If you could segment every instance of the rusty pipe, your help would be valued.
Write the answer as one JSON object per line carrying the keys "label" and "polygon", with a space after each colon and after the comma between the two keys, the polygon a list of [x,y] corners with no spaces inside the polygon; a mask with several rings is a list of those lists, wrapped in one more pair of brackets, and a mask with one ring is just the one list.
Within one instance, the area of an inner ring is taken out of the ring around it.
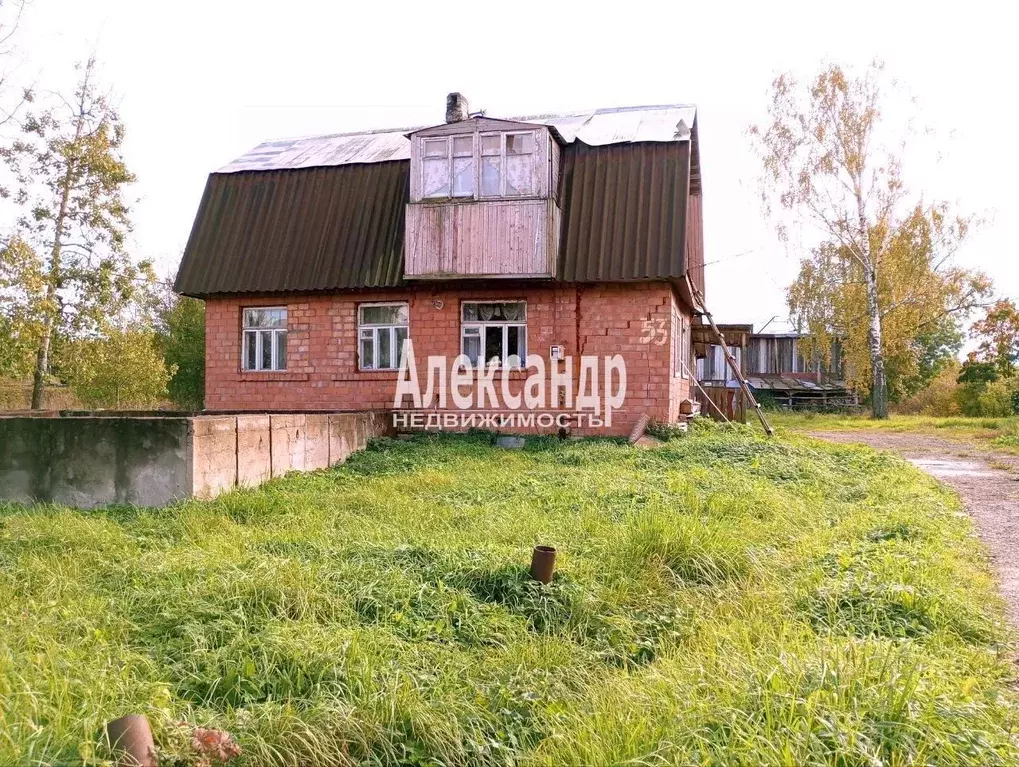
{"label": "rusty pipe", "polygon": [[130,714],[107,723],[106,729],[107,735],[112,750],[116,767],[156,767],[156,756],[154,740],[149,722],[144,715]]}
{"label": "rusty pipe", "polygon": [[537,545],[533,551],[530,572],[530,576],[534,579],[544,584],[548,584],[552,582],[554,575],[557,550],[553,546]]}

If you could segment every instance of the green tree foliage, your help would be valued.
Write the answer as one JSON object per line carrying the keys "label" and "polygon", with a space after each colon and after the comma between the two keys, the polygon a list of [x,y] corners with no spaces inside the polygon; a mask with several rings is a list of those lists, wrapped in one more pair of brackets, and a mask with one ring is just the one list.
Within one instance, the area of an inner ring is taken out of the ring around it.
{"label": "green tree foliage", "polygon": [[96,60],[91,57],[83,67],[75,92],[69,97],[56,97],[54,107],[25,115],[22,135],[1,152],[16,180],[12,199],[21,212],[18,222],[19,238],[38,258],[21,258],[21,276],[12,268],[8,281],[27,285],[42,277],[41,298],[27,304],[23,322],[34,327],[34,378],[32,408],[40,408],[43,383],[51,368],[51,349],[55,337],[64,336],[71,345],[78,339],[102,336],[112,321],[122,323],[137,309],[138,294],[150,291],[155,279],[149,261],[135,263],[126,252],[125,239],[130,229],[129,210],[124,199],[125,187],[136,180],[123,161],[124,128],[118,115],[96,82]]}
{"label": "green tree foliage", "polygon": [[958,383],[989,383],[999,380],[999,372],[993,363],[986,362],[982,362],[976,359],[975,354],[971,353],[966,361],[962,366],[957,377]]}
{"label": "green tree foliage", "polygon": [[1004,299],[998,301],[986,310],[985,316],[973,323],[970,334],[979,341],[974,359],[992,365],[1002,377],[1011,377],[1016,374],[1019,357],[1019,310],[1013,300]]}
{"label": "green tree foliage", "polygon": [[814,346],[827,355],[835,338],[843,342],[848,380],[869,389],[873,417],[886,418],[889,393],[899,394],[906,382],[921,374],[919,362],[924,353],[924,336],[944,327],[945,318],[965,313],[990,287],[985,276],[952,267],[951,257],[969,232],[971,221],[953,214],[946,204],[907,199],[898,150],[882,150],[882,67],[876,64],[860,77],[852,77],[836,65],[826,66],[805,86],[785,74],[774,81],[767,125],[750,128],[764,167],[762,193],[768,210],[774,214],[782,237],[795,227],[815,247],[808,247],[797,279],[788,292],[792,318],[813,335]]}
{"label": "green tree foliage", "polygon": [[45,298],[45,277],[43,263],[31,246],[18,236],[14,236],[0,250],[0,377],[20,380],[31,376],[41,335],[41,307]]}
{"label": "green tree foliage", "polygon": [[[950,258],[966,234],[967,223],[949,218],[945,206],[916,206],[907,217],[897,223],[893,235],[875,230],[872,252],[880,256],[877,272],[877,303],[881,328],[881,351],[889,400],[896,401],[914,393],[931,380],[962,345],[958,317],[970,311],[990,290],[990,281],[982,274],[950,266]],[[835,339],[841,339],[848,381],[863,387],[872,379],[871,333],[866,319],[869,305],[864,269],[848,248],[835,243],[824,243],[801,262],[800,273],[787,292],[791,313],[800,326],[805,327],[824,352]]]}
{"label": "green tree foliage", "polygon": [[151,331],[110,328],[103,337],[70,341],[59,346],[58,360],[62,376],[87,407],[115,409],[154,407],[166,396],[168,383],[175,370],[173,366],[167,367],[158,348],[155,334]]}
{"label": "green tree foliage", "polygon": [[903,398],[912,396],[929,385],[945,370],[953,366],[958,367],[957,359],[963,343],[964,337],[955,316],[945,316],[941,320],[919,329],[912,345],[916,354],[909,357],[911,371],[907,370],[902,373],[894,366],[889,367],[889,386],[893,402],[900,402]]}
{"label": "green tree foliage", "polygon": [[168,392],[170,399],[179,407],[189,410],[199,410],[203,408],[205,381],[205,307],[203,301],[185,296],[176,296],[171,293],[169,301],[160,314],[158,342],[167,366],[175,371],[169,381]]}

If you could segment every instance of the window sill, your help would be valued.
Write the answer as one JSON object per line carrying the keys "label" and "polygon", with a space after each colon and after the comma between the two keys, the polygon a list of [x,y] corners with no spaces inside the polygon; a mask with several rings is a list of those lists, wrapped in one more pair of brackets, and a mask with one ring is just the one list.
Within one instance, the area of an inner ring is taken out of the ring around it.
{"label": "window sill", "polygon": [[[477,380],[483,374],[487,377],[491,377],[497,380],[504,378],[511,380],[526,380],[532,373],[538,371],[527,368],[512,368],[508,369],[498,368],[493,371],[486,370],[483,372],[480,370],[472,367],[469,378]],[[461,373],[461,375],[466,375],[466,373]]]}
{"label": "window sill", "polygon": [[264,382],[269,381],[292,382],[300,382],[309,380],[309,374],[285,371],[241,371],[237,376],[236,380],[244,382]]}
{"label": "window sill", "polygon": [[332,381],[384,380],[397,380],[399,373],[399,369],[392,369],[388,370],[357,370],[346,373],[336,373],[331,376]]}
{"label": "window sill", "polygon": [[411,204],[416,204],[440,206],[444,205],[497,202],[527,202],[531,201],[542,202],[549,199],[550,195],[540,195],[535,193],[525,195],[505,196],[498,195],[478,196],[444,197],[423,197]]}

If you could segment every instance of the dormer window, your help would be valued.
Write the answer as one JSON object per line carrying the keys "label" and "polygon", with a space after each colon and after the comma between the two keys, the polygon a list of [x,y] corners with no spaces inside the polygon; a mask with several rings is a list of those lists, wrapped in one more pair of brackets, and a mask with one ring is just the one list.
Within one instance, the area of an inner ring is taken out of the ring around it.
{"label": "dormer window", "polygon": [[474,135],[424,139],[422,157],[422,184],[423,196],[427,198],[474,197],[475,182]]}
{"label": "dormer window", "polygon": [[[561,217],[558,202],[560,139],[556,131],[545,124],[487,118],[482,115],[468,117],[459,94],[451,94],[446,123],[410,132],[411,154],[408,203],[406,208],[404,275],[411,279],[514,277],[550,278],[554,275]],[[472,343],[481,337],[482,330],[474,328],[465,336]],[[507,344],[514,349],[516,329]]]}
{"label": "dormer window", "polygon": [[525,196],[533,193],[534,162],[532,157],[535,145],[533,133],[497,133],[481,134],[481,197],[506,197]]}
{"label": "dormer window", "polygon": [[542,170],[535,131],[500,131],[419,138],[420,176],[420,200],[447,199],[482,199],[530,197],[540,194],[538,175]]}

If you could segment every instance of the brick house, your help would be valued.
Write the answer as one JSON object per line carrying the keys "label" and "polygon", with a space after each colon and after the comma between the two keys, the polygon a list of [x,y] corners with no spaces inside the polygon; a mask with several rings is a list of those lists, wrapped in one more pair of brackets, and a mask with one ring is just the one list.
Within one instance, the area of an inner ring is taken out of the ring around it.
{"label": "brick house", "polygon": [[[470,114],[460,94],[449,95],[444,123],[429,127],[336,135],[264,143],[209,177],[177,278],[176,291],[206,301],[206,408],[213,410],[337,410],[393,407],[405,339],[410,341],[417,377],[437,384],[427,413],[451,411],[454,385],[469,395],[489,378],[497,391],[515,398],[537,374],[552,394],[536,411],[550,414],[536,430],[547,431],[551,415],[578,433],[626,434],[641,415],[674,422],[691,390],[693,290],[703,291],[703,233],[696,111],[689,106],[636,107],[502,120]],[[625,396],[607,430],[585,421],[571,395],[593,391],[580,359],[614,355],[625,363]],[[464,354],[475,369],[457,384],[449,370],[440,377],[425,364],[432,355],[452,360]],[[494,405],[480,397],[471,408],[482,413],[509,410],[504,397]]]}

